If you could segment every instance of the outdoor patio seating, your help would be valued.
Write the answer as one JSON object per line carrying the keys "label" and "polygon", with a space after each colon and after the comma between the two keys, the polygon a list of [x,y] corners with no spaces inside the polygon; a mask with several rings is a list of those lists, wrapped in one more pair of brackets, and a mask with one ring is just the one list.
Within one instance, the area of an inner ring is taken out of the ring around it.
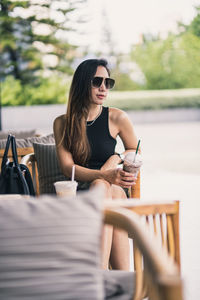
{"label": "outdoor patio seating", "polygon": [[[43,143],[53,143],[54,141],[53,133],[48,135],[34,136],[23,137],[19,135],[17,136],[20,136],[16,138],[17,151],[18,157],[19,163],[21,159],[21,158],[26,155],[33,152],[33,144],[34,142]],[[7,135],[5,135],[5,136],[2,140],[0,137],[0,165],[1,163],[6,145],[7,139]],[[8,155],[10,160],[12,161],[12,153],[10,148],[9,151]]]}
{"label": "outdoor patio seating", "polygon": [[[116,211],[116,209],[123,209],[125,207],[132,211],[140,216],[143,216],[143,220],[139,221],[142,227],[148,225],[148,226],[154,234],[159,235],[160,245],[162,244],[161,251],[163,251],[168,258],[174,258],[171,260],[175,267],[172,274],[176,268],[175,274],[178,279],[176,287],[171,289],[177,293],[176,298],[171,298],[170,297],[165,299],[183,299],[181,294],[180,263],[179,229],[179,202],[177,201],[164,203],[145,203],[139,200],[128,199],[130,200],[117,200],[111,203],[107,202],[107,207],[105,208],[106,222],[117,225],[113,219],[109,220],[107,215],[111,214],[107,211]],[[18,148],[19,161],[21,157],[21,163],[26,164],[31,172],[37,196],[45,192],[41,190],[40,183],[42,186],[51,184],[60,178],[60,171],[57,160],[55,148],[55,144],[49,144],[37,143],[37,141],[33,143],[33,147]],[[148,264],[146,269],[143,250],[137,242],[134,242],[133,247],[133,258],[134,265],[133,269],[137,275],[134,280],[134,286],[135,290],[134,299],[142,299],[148,295],[149,297],[152,292],[150,287],[156,287],[151,299],[162,299],[159,294],[162,288],[157,286],[161,282],[155,282],[155,270],[148,270]],[[131,192],[133,199],[135,194],[139,199],[140,193],[140,175],[139,175],[136,186],[135,185]],[[148,277],[145,273],[150,274],[150,281],[146,278]],[[167,291],[168,287],[165,286],[165,293],[169,293]],[[124,226],[122,223],[120,226]]]}
{"label": "outdoor patio seating", "polygon": [[[146,289],[146,295],[152,300],[183,300],[182,281],[178,268],[168,253],[161,246],[154,232],[150,231],[149,224],[144,224],[139,216],[126,208],[118,207],[106,207],[102,210],[103,190],[96,188],[88,192],[80,193],[75,197],[61,198],[57,202],[57,197],[45,195],[38,197],[37,201],[31,197],[22,197],[16,201],[13,197],[5,199],[0,198],[0,261],[1,269],[0,292],[1,298],[6,300],[27,298],[31,295],[32,299],[46,299],[50,300],[63,299],[89,299],[93,300],[108,299],[143,299],[139,296],[137,284],[138,278],[144,275],[144,282]],[[113,271],[104,271],[100,269],[100,241],[102,221],[102,212],[104,216],[104,222],[123,229],[127,231],[130,237],[137,246],[143,258],[144,269],[135,272]]]}
{"label": "outdoor patio seating", "polygon": [[[24,156],[28,154],[33,152],[33,147],[26,147],[22,148],[17,148],[18,159],[19,163],[22,158]],[[6,149],[2,148],[4,149],[0,149],[0,166],[1,164],[4,153],[4,150]],[[12,160],[12,153],[11,149],[9,149],[8,154],[8,158],[11,162]]]}
{"label": "outdoor patio seating", "polygon": [[[125,207],[131,210],[137,214],[143,217],[143,224],[148,223],[154,233],[159,235],[160,243],[177,265],[178,272],[180,273],[180,256],[179,233],[179,201],[157,202],[153,202],[147,203],[133,198],[126,200],[117,200],[107,203],[108,208],[110,204],[112,208],[120,207]],[[39,173],[39,179],[36,184],[38,192],[38,185],[40,181],[44,186],[44,175],[50,174],[48,177],[52,179],[54,175],[53,172],[57,173],[57,166],[52,167],[53,159],[55,159],[55,147],[51,145],[35,145],[36,154],[33,153],[25,156],[24,157],[21,162],[27,165],[32,173],[34,180],[37,179],[37,169]],[[138,299],[142,299],[146,294],[147,290],[145,284],[143,273],[143,260],[137,246],[133,244],[134,270],[140,273],[137,277],[135,282],[136,286],[137,294]],[[132,194],[140,195],[140,176],[139,179]],[[39,164],[39,171],[36,156],[38,154]],[[48,186],[48,179],[46,183]],[[40,170],[42,174],[40,175]],[[48,154],[45,152],[48,151]]]}
{"label": "outdoor patio seating", "polygon": [[[33,148],[33,144],[34,142],[45,143],[53,143],[54,141],[53,133],[48,135],[40,136],[35,136],[23,138],[16,138],[17,149],[18,161],[20,162],[22,158],[23,157],[28,154],[33,153],[34,149]],[[0,139],[0,168],[1,166],[7,140],[7,138],[3,139]],[[8,152],[8,157],[9,161],[12,161],[13,159],[12,155],[12,151],[10,148]],[[39,193],[39,189],[37,192],[37,189],[39,186],[38,182],[36,186],[35,184],[35,190],[38,195]],[[38,180],[37,177],[36,178],[34,181],[34,182]],[[35,170],[36,174],[37,174],[37,169]]]}
{"label": "outdoor patio seating", "polygon": [[[31,153],[26,155],[22,158],[21,163],[26,165],[29,169],[32,175],[33,179],[34,186],[36,187],[36,193],[37,195],[45,193],[55,193],[55,188],[54,190],[53,182],[60,180],[66,180],[61,173],[60,169],[58,165],[56,154],[55,145],[51,144],[43,144],[33,143],[34,147],[35,153]],[[135,198],[140,199],[140,172],[137,178],[136,186],[135,184],[131,189],[131,198]]]}
{"label": "outdoor patio seating", "polygon": [[133,299],[136,300],[147,298],[151,300],[179,300],[183,299],[183,285],[178,266],[171,258],[170,253],[166,251],[166,248],[162,247],[159,239],[156,233],[151,231],[150,225],[148,222],[144,224],[139,216],[127,209],[118,207],[106,210],[105,213],[105,219],[107,223],[123,229],[127,231],[129,235],[129,237],[133,239],[133,244],[136,248],[138,252],[134,252],[136,261],[136,265],[135,290]]}
{"label": "outdoor patio seating", "polygon": [[[130,199],[125,201],[123,200],[117,200],[110,202],[106,203],[107,207],[113,208],[117,208],[122,207],[130,210],[140,216],[144,226],[147,224],[151,232],[156,235],[160,245],[169,255],[177,266],[179,274],[181,270],[180,251],[180,244],[179,221],[179,201],[163,201],[165,202],[151,201],[150,202],[139,200],[140,201]],[[143,260],[140,251],[138,250],[138,246],[134,244],[133,247],[133,252],[134,270],[141,273],[136,279],[137,295],[138,299],[142,299],[142,297],[146,295],[146,289],[143,272],[141,272],[143,269]]]}

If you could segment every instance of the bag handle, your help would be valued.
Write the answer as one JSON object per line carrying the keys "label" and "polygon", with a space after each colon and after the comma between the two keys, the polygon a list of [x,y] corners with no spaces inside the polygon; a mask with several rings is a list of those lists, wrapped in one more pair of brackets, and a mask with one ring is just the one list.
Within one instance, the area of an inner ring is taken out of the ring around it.
{"label": "bag handle", "polygon": [[15,164],[15,166],[18,166],[19,165],[18,162],[17,150],[15,136],[11,136],[11,140],[12,152],[13,160]]}
{"label": "bag handle", "polygon": [[[12,149],[13,161],[15,165],[18,175],[21,179],[21,183],[22,181],[23,183],[24,194],[29,195],[30,195],[29,185],[28,187],[29,182],[27,180],[26,182],[27,178],[25,180],[24,175],[21,174],[24,172],[25,172],[25,177],[27,177],[28,173],[29,173],[30,177],[27,179],[31,180],[31,176],[27,167],[25,166],[19,165],[18,160],[17,149],[15,136],[11,136],[11,143]],[[34,190],[32,191],[31,189],[32,195],[34,195]]]}
{"label": "bag handle", "polygon": [[23,186],[24,194],[29,195],[30,193],[28,185],[25,179],[23,173],[22,175],[23,169],[22,171],[18,162],[18,160],[17,149],[15,136],[11,136],[11,143],[12,151],[13,161],[16,168],[17,173],[19,177],[20,179],[21,177],[21,182],[23,182]]}
{"label": "bag handle", "polygon": [[12,136],[10,133],[7,138],[6,146],[5,149],[1,165],[1,173],[2,171],[5,167],[8,159],[8,152],[10,145],[12,137]]}
{"label": "bag handle", "polygon": [[5,167],[8,160],[8,152],[10,147],[10,143],[11,145],[12,155],[14,164],[16,165],[14,166],[19,166],[18,161],[17,151],[16,144],[15,136],[14,136],[10,134],[9,133],[7,140],[5,149],[2,161],[1,168],[1,173]]}

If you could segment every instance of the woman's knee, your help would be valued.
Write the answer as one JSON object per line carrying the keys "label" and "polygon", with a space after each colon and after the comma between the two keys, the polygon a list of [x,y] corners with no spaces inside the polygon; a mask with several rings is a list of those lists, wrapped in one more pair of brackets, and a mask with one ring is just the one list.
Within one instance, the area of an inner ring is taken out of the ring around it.
{"label": "woman's knee", "polygon": [[110,183],[102,179],[94,179],[96,180],[92,181],[90,186],[103,185],[105,189],[106,188],[110,188],[111,187]]}
{"label": "woman's knee", "polygon": [[90,188],[94,187],[95,186],[101,186],[104,191],[105,195],[105,199],[107,199],[111,200],[112,198],[111,186],[110,183],[102,179],[97,179],[95,180],[91,183]]}
{"label": "woman's knee", "polygon": [[120,198],[118,199],[123,198],[127,198],[126,194],[123,188],[119,186],[115,185],[112,185],[111,191],[112,193],[112,198]]}

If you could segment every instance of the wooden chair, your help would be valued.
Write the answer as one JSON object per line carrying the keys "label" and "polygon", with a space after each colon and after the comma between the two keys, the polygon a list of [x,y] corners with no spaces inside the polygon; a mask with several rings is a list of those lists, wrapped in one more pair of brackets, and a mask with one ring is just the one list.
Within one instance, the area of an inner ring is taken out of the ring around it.
{"label": "wooden chair", "polygon": [[[153,227],[153,234],[160,235],[160,245],[162,244],[163,251],[165,251],[169,257],[173,258],[172,262],[178,264],[176,269],[179,275],[180,273],[180,257],[179,234],[179,203],[178,201],[167,203],[145,203],[139,200],[139,201],[131,199],[127,200],[117,200],[110,202],[106,201],[107,208],[115,209],[121,207],[125,207],[141,216],[145,217],[145,222],[149,227]],[[143,262],[141,254],[139,250],[141,250],[137,242],[133,245],[134,261],[134,268],[137,273],[136,282],[136,290],[135,299],[139,300],[143,298],[146,294],[147,289],[146,288],[147,284],[144,276],[143,275]],[[39,185],[37,167],[37,162],[34,153],[32,153],[27,155],[22,158],[21,163],[27,165],[32,175],[34,183],[36,187],[37,195],[39,195]],[[135,186],[135,191],[132,191],[132,195],[136,194],[137,196],[140,192],[140,175]],[[164,298],[150,298],[153,299],[166,299]],[[168,299],[180,299],[178,298],[165,298]]]}
{"label": "wooden chair", "polygon": [[[33,147],[27,147],[25,148],[17,148],[18,158],[19,163],[20,161],[24,156],[33,152]],[[1,165],[1,164],[3,157],[5,149],[0,149],[0,167]],[[11,162],[12,160],[12,152],[10,148],[8,152],[8,157],[10,160]]]}
{"label": "wooden chair", "polygon": [[[36,195],[39,195],[39,186],[38,173],[36,157],[35,157],[34,153],[30,153],[22,158],[21,163],[25,164],[29,169],[32,175],[33,183],[36,191]],[[137,178],[136,185],[134,185],[131,189],[131,193],[130,193],[132,198],[140,198],[140,173],[139,173]]]}
{"label": "wooden chair", "polygon": [[[106,202],[106,207],[115,208],[119,207],[123,207],[127,208],[141,217],[143,224],[147,224],[153,233],[157,235],[160,245],[164,249],[177,265],[179,273],[181,268],[180,257],[180,248],[179,225],[179,201],[161,202],[147,202],[128,199],[127,201],[117,200],[110,202]],[[143,263],[141,255],[138,249],[137,245],[133,245],[134,270],[139,272],[141,276],[138,276],[136,281],[137,291],[137,299],[142,299],[146,292],[146,290],[142,271],[143,267]]]}
{"label": "wooden chair", "polygon": [[130,209],[140,215],[146,217],[146,222],[152,225],[154,231],[160,238],[162,244],[168,251],[170,255],[174,260],[177,264],[180,270],[181,263],[180,262],[180,250],[179,217],[179,201],[171,201],[173,202],[147,203],[134,203]]}
{"label": "wooden chair", "polygon": [[139,171],[137,178],[136,183],[135,185],[131,187],[130,192],[130,196],[131,198],[135,198],[140,199],[140,173]]}
{"label": "wooden chair", "polygon": [[[133,300],[143,299],[144,295],[141,295],[141,287],[137,285],[137,282],[140,282],[142,277],[146,290],[146,296],[152,300],[183,300],[182,281],[180,277],[179,267],[178,267],[164,247],[161,247],[160,242],[156,233],[151,231],[149,223],[144,224],[139,216],[135,213],[127,209],[118,207],[118,208],[105,209],[105,223],[118,227],[127,231],[131,239],[133,239],[133,243],[137,248],[143,260],[143,268],[136,269],[136,288],[134,293]],[[140,215],[141,209],[137,209]]]}

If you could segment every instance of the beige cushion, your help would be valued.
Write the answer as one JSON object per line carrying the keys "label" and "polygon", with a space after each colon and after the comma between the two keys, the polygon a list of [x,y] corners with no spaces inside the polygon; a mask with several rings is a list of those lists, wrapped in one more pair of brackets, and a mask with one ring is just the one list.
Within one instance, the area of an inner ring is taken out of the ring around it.
{"label": "beige cushion", "polygon": [[12,300],[25,300],[29,299],[34,300],[74,300],[83,299],[88,300],[103,299],[103,287],[102,272],[99,270],[100,266],[100,245],[102,225],[102,217],[101,210],[103,194],[102,190],[97,188],[89,192],[82,192],[75,197],[65,198],[58,198],[46,195],[40,196],[37,200],[34,198],[23,198],[17,200],[12,198],[4,200],[0,198],[0,291],[1,299]]}
{"label": "beige cushion", "polygon": [[37,162],[38,172],[40,190],[40,194],[55,194],[55,188],[53,183],[57,181],[58,181],[66,180],[66,178],[62,173],[57,159],[56,148],[55,144],[49,144],[33,143],[34,151],[36,158]]}
{"label": "beige cushion", "polygon": [[[39,137],[32,137],[21,139],[16,138],[16,141],[17,147],[22,148],[29,147],[33,147],[33,142],[42,143],[53,143],[55,142],[53,134],[48,135]],[[7,139],[0,139],[0,149],[4,149],[6,145]]]}
{"label": "beige cushion", "polygon": [[0,139],[7,139],[7,136],[10,134],[14,135],[17,138],[23,139],[25,138],[32,137],[37,135],[37,131],[35,130],[25,130],[21,131],[17,130],[19,131],[13,130],[8,130],[6,131],[0,131]]}

